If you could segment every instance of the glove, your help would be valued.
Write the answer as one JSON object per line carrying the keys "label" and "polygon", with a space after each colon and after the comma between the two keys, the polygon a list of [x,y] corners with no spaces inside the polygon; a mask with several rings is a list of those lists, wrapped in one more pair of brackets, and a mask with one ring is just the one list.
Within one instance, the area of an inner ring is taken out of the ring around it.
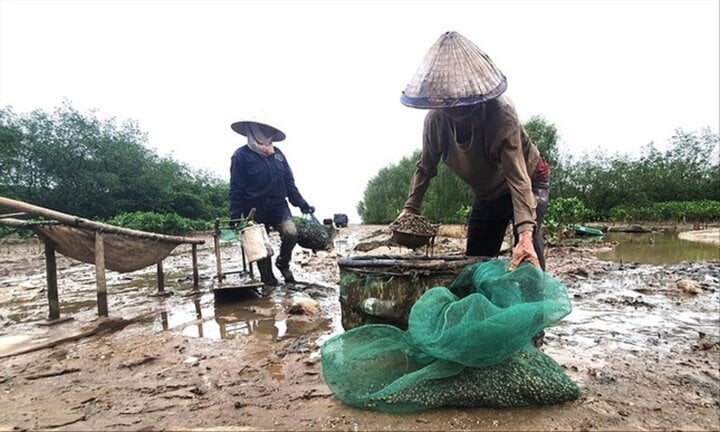
{"label": "glove", "polygon": [[305,207],[301,209],[302,213],[306,214],[310,213],[311,214],[315,212],[315,208],[314,207],[310,205],[306,205]]}

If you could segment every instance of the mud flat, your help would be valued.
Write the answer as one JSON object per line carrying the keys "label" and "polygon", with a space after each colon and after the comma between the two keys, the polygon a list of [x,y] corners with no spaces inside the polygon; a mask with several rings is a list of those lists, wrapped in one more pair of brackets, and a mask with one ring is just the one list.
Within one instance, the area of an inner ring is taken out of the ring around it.
{"label": "mud flat", "polygon": [[[298,248],[292,264],[297,278],[311,284],[280,287],[262,296],[248,293],[220,303],[213,295],[214,255],[211,247],[200,249],[201,293],[191,294],[191,264],[182,248],[165,260],[166,289],[175,295],[153,298],[155,268],[124,274],[109,273],[108,286],[111,318],[147,316],[123,328],[24,354],[0,359],[0,430],[545,430],[720,430],[720,262],[695,262],[664,266],[613,263],[596,259],[595,252],[612,244],[549,248],[547,271],[565,283],[575,310],[556,326],[548,329],[543,350],[557,360],[582,389],[581,399],[561,405],[507,409],[444,409],[401,415],[351,409],[336,400],[324,383],[318,351],[325,339],[342,331],[339,321],[337,260],[354,252],[354,246],[369,238],[379,246],[365,253],[411,253],[381,242],[384,227],[352,225],[339,231],[337,240],[345,240],[342,251],[312,253]],[[30,244],[0,248],[0,297],[0,356],[29,345],[82,332],[97,324],[95,316],[94,267],[59,259],[61,313],[75,319],[54,327],[37,326],[47,314],[42,248]],[[435,243],[435,254],[462,253],[464,239],[439,236]],[[293,304],[315,301],[320,312],[291,313]],[[233,249],[227,246],[222,252],[233,259]]]}
{"label": "mud flat", "polygon": [[[720,228],[707,228],[709,229],[701,230],[686,231],[678,234],[680,238],[685,240],[706,243],[717,245],[720,247]],[[719,250],[719,256],[720,254],[720,248]]]}

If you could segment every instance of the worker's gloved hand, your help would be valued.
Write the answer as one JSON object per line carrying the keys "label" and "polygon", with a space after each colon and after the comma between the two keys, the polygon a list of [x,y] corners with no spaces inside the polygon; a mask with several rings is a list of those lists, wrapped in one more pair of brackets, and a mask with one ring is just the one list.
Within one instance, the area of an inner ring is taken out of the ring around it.
{"label": "worker's gloved hand", "polygon": [[512,256],[508,269],[511,271],[518,267],[523,261],[527,261],[539,269],[540,265],[533,243],[532,232],[533,231],[529,230],[519,233],[519,240],[517,244],[513,249]]}
{"label": "worker's gloved hand", "polygon": [[314,206],[308,205],[307,205],[301,209],[302,213],[305,214],[311,214],[315,212],[315,210]]}

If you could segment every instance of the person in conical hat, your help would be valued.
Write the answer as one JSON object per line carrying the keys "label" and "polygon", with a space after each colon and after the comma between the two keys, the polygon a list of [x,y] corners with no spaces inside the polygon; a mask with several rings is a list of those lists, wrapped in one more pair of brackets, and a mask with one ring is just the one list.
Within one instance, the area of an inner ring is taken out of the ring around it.
{"label": "person in conical hat", "polygon": [[466,254],[472,256],[495,256],[499,254],[508,223],[513,222],[515,242],[509,267],[513,269],[525,260],[544,270],[545,264],[542,231],[542,224],[548,202],[550,174],[549,167],[521,125],[512,102],[503,94],[507,87],[507,79],[488,56],[469,40],[455,32],[445,32],[427,53],[421,65],[401,96],[401,103],[410,107],[429,110],[425,119],[422,152],[412,180],[410,192],[400,217],[407,213],[419,214],[424,195],[432,178],[437,174],[438,163],[443,162],[473,190],[475,198],[469,215]]}
{"label": "person in conical hat", "polygon": [[[287,284],[295,281],[290,268],[292,252],[297,242],[297,230],[293,222],[288,202],[301,209],[302,213],[314,213],[314,207],[308,204],[297,188],[292,171],[284,154],[274,143],[285,139],[285,133],[257,118],[232,123],[231,129],[247,138],[247,144],[238,148],[231,157],[230,202],[230,219],[235,221],[248,216],[252,208],[256,209],[254,220],[278,231],[281,238],[280,251],[275,263]],[[257,262],[262,282],[271,286],[280,284],[273,273],[271,259],[268,257]]]}

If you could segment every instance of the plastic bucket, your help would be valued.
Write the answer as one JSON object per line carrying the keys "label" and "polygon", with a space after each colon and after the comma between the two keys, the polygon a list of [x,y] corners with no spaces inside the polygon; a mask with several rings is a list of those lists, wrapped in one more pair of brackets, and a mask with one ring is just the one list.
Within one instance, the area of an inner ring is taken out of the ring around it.
{"label": "plastic bucket", "polygon": [[273,251],[271,246],[269,240],[264,224],[257,224],[245,228],[240,231],[240,240],[247,258],[248,262],[254,262],[273,255]]}

